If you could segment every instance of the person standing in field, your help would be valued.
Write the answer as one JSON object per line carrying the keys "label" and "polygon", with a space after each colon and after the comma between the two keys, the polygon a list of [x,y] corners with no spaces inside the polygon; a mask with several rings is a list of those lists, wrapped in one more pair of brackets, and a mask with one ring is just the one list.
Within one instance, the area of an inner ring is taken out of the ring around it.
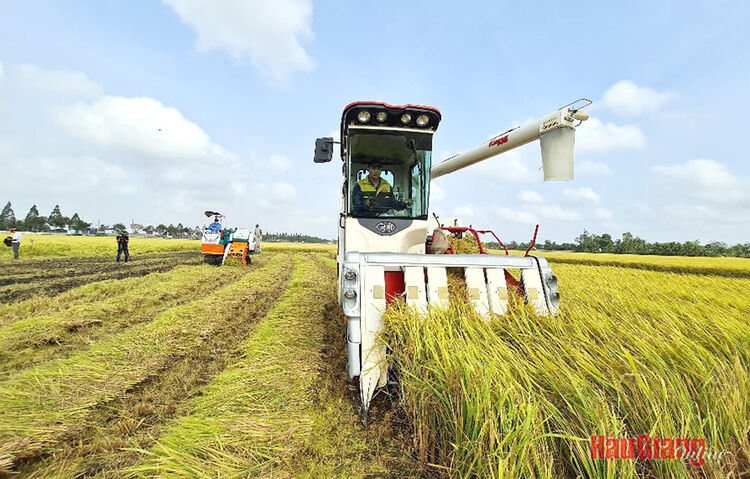
{"label": "person standing in field", "polygon": [[260,251],[262,236],[262,231],[258,224],[255,225],[254,236],[254,246],[256,251]]}
{"label": "person standing in field", "polygon": [[124,262],[128,262],[129,258],[129,254],[128,247],[129,238],[126,230],[121,230],[120,234],[117,237],[118,250],[117,257],[117,262],[120,262],[120,257],[124,252]]}
{"label": "person standing in field", "polygon": [[15,228],[10,228],[10,232],[12,235],[12,245],[14,260],[19,260],[19,249],[22,238],[21,233]]}

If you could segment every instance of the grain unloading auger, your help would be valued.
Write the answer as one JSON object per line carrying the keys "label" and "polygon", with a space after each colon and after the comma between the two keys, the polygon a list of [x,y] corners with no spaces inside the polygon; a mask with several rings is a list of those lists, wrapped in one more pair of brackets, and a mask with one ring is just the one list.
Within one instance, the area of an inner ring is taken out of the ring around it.
{"label": "grain unloading auger", "polygon": [[[383,326],[382,315],[392,298],[404,296],[406,303],[426,312],[429,307],[446,307],[449,301],[446,268],[463,268],[469,301],[481,315],[504,314],[508,307],[508,294],[518,293],[541,314],[556,314],[559,303],[557,281],[545,258],[531,256],[431,254],[426,245],[434,224],[428,218],[429,185],[431,180],[539,139],[545,180],[573,180],[574,129],[589,116],[582,108],[592,102],[583,98],[537,120],[507,131],[470,150],[432,166],[432,139],[441,119],[440,111],[432,107],[412,105],[394,106],[378,102],[354,102],[343,110],[341,125],[341,155],[343,163],[338,238],[338,295],[346,320],[349,380],[360,387],[362,419],[366,422],[370,402],[376,390],[387,384],[388,375],[384,345],[377,337]],[[315,163],[323,163],[332,160],[333,138],[319,138],[316,142]],[[520,288],[507,288],[508,280],[513,281],[507,270],[520,270]]]}

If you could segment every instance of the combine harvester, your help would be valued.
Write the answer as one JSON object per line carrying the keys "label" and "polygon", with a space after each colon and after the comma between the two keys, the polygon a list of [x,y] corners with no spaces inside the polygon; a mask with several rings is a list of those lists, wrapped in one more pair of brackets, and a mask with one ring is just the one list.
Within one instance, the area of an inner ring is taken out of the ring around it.
{"label": "combine harvester", "polygon": [[223,265],[227,258],[236,258],[241,260],[244,266],[251,262],[251,255],[260,253],[260,241],[255,236],[253,230],[248,228],[224,229],[220,221],[227,216],[215,211],[205,211],[204,214],[208,217],[214,216],[214,222],[203,229],[201,249],[206,264]]}
{"label": "combine harvester", "polygon": [[[574,129],[589,116],[582,108],[591,104],[591,100],[581,99],[526,125],[509,130],[472,149],[432,166],[432,139],[441,119],[441,113],[433,107],[411,105],[394,106],[378,102],[354,102],[343,110],[341,125],[342,182],[338,236],[338,295],[346,320],[349,380],[359,385],[362,421],[366,425],[370,402],[377,389],[387,385],[388,375],[384,345],[377,338],[383,326],[382,315],[392,298],[404,295],[406,303],[424,311],[430,306],[446,307],[449,299],[446,268],[463,268],[468,297],[478,312],[485,317],[507,313],[509,292],[519,294],[541,314],[556,314],[559,304],[556,278],[544,257],[472,254],[432,254],[431,242],[433,235],[428,213],[429,187],[431,180],[539,139],[545,180],[573,180]],[[316,142],[315,163],[331,162],[334,140],[320,137]],[[372,165],[387,183],[373,186],[366,178]],[[521,270],[519,282],[507,270]]]}

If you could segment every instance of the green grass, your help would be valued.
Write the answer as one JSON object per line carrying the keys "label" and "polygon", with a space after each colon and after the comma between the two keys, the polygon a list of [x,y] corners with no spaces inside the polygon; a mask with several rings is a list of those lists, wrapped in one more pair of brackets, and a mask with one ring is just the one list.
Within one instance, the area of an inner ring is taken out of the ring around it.
{"label": "green grass", "polygon": [[253,477],[274,466],[282,466],[289,442],[310,431],[312,424],[302,412],[309,401],[308,390],[313,384],[320,359],[320,323],[311,319],[320,314],[329,283],[323,280],[323,273],[309,260],[295,255],[295,272],[288,289],[242,347],[243,358],[216,378],[193,404],[193,413],[185,417],[158,441],[143,464],[132,470],[136,475],[150,477]]}
{"label": "green grass", "polygon": [[[25,317],[0,328],[0,379],[10,371],[69,353],[71,349],[84,347],[93,341],[115,333],[120,329],[151,320],[162,311],[207,295],[216,289],[236,280],[248,271],[241,268],[217,268],[209,266],[188,267],[183,265],[166,273],[156,274],[133,281],[123,280],[110,294],[95,302],[90,295],[87,301],[50,314]],[[57,303],[66,299],[57,297]]]}
{"label": "green grass", "polygon": [[0,328],[15,321],[43,315],[53,315],[74,307],[116,298],[121,295],[127,294],[130,290],[146,283],[162,281],[173,274],[177,274],[184,267],[178,266],[171,271],[159,273],[151,273],[150,275],[117,279],[110,279],[88,283],[66,291],[54,296],[39,295],[26,300],[13,303],[0,303]]}
{"label": "green grass", "polygon": [[[366,432],[361,430],[343,379],[345,359],[344,346],[340,341],[342,326],[335,302],[335,271],[295,254],[295,274],[287,291],[242,347],[243,358],[214,379],[192,403],[192,413],[180,419],[144,456],[143,463],[130,469],[134,477],[243,478],[254,477],[299,477],[318,478],[387,477],[394,464],[403,467],[404,455],[400,447],[380,429]],[[319,258],[325,264],[331,266],[331,259]]]}
{"label": "green grass", "polygon": [[52,361],[24,370],[0,383],[0,457],[6,460],[33,455],[50,448],[80,427],[90,408],[108,401],[124,393],[128,388],[154,374],[174,355],[179,355],[197,346],[220,325],[222,318],[237,312],[239,306],[250,300],[260,304],[272,300],[282,291],[289,259],[280,255],[271,259],[266,267],[252,271],[236,282],[210,294],[204,298],[164,311],[150,322],[137,325],[68,358]]}

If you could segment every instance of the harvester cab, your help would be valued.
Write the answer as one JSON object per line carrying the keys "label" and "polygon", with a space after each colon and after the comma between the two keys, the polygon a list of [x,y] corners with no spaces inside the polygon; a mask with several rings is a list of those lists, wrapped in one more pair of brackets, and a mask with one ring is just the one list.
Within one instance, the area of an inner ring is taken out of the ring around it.
{"label": "harvester cab", "polygon": [[221,219],[227,217],[218,212],[207,211],[203,213],[208,217],[214,216],[214,221],[203,229],[201,249],[205,262],[214,265],[223,265],[227,258],[237,258],[244,266],[251,262],[251,255],[260,253],[260,239],[255,237],[253,230],[248,228],[224,228],[221,223]]}
{"label": "harvester cab", "polygon": [[[526,125],[509,130],[468,151],[433,166],[432,140],[441,120],[441,113],[433,107],[412,105],[396,106],[378,102],[355,102],[345,108],[342,115],[340,152],[343,164],[338,231],[338,297],[345,316],[348,357],[348,379],[359,386],[362,418],[366,423],[370,402],[377,389],[387,385],[388,374],[384,343],[377,337],[383,326],[382,315],[393,298],[404,297],[406,304],[425,312],[431,307],[446,307],[449,299],[446,270],[451,267],[463,270],[468,298],[479,313],[486,317],[507,312],[509,294],[519,294],[541,314],[556,314],[559,303],[556,278],[544,257],[471,254],[434,254],[428,246],[435,224],[428,216],[429,192],[431,180],[540,138],[545,180],[573,180],[574,129],[589,116],[582,108],[592,101],[581,99]],[[332,161],[334,140],[320,137],[316,142],[314,162],[321,163]],[[519,288],[508,288],[509,270],[519,270]]]}

